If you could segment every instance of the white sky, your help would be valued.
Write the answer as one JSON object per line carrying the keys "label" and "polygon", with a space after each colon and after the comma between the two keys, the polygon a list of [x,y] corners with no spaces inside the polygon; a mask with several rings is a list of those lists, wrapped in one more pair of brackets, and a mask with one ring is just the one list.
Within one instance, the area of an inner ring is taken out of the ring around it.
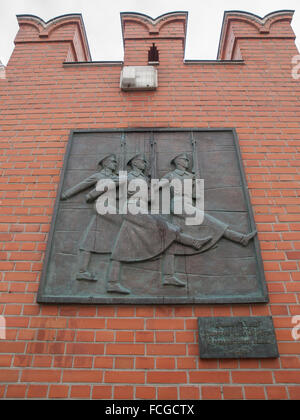
{"label": "white sky", "polygon": [[164,13],[176,11],[185,11],[189,13],[185,59],[216,59],[218,45],[224,10],[239,10],[251,12],[262,17],[269,13],[277,10],[288,9],[295,10],[292,26],[297,37],[296,42],[299,50],[300,42],[300,0],[294,0],[0,0],[0,60],[6,65],[14,47],[13,41],[18,30],[18,26],[16,18],[16,14],[33,14],[47,21],[62,14],[73,13],[82,13],[93,61],[110,60],[123,60],[123,50],[120,19],[120,12],[130,11],[143,13],[155,18]]}

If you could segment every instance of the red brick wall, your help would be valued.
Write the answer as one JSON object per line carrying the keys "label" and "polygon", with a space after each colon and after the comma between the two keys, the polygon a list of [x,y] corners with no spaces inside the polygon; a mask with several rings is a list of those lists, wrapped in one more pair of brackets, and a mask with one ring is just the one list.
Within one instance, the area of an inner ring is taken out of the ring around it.
{"label": "red brick wall", "polygon": [[[6,318],[7,338],[0,341],[0,398],[31,398],[200,399],[249,399],[300,399],[300,341],[292,338],[292,316],[300,314],[300,196],[299,172],[300,128],[299,93],[300,82],[291,77],[291,58],[298,53],[290,25],[290,14],[283,20],[271,19],[270,33],[264,33],[269,21],[262,27],[249,14],[238,19],[230,13],[225,22],[220,57],[243,57],[244,64],[208,63],[202,62],[187,64],[182,61],[184,40],[184,16],[174,20],[171,15],[154,27],[147,21],[148,29],[131,19],[130,37],[148,39],[125,39],[125,63],[147,65],[145,50],[141,61],[140,45],[151,45],[153,38],[160,52],[159,88],[150,92],[122,92],[119,88],[120,66],[83,65],[63,66],[65,60],[87,61],[88,53],[79,19],[70,17],[64,21],[65,27],[53,22],[48,26],[49,32],[35,22],[21,23],[16,45],[6,70],[7,79],[0,81],[1,128],[0,133],[1,160],[0,267],[0,314]],[[236,127],[249,187],[261,247],[270,299],[270,304],[162,306],[36,305],[36,296],[63,158],[70,129],[145,127]],[[235,316],[240,315],[273,315],[281,358],[274,360],[202,360],[198,357],[197,316]]]}

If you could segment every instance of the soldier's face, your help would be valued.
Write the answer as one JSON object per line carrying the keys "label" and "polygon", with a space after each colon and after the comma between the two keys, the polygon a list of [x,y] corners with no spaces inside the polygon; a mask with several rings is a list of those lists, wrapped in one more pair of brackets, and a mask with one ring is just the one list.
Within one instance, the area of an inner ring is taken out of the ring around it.
{"label": "soldier's face", "polygon": [[112,158],[113,159],[109,159],[106,161],[104,166],[112,170],[113,171],[115,171],[117,167],[117,162],[116,160]]}
{"label": "soldier's face", "polygon": [[176,166],[179,165],[182,167],[187,168],[188,168],[189,164],[189,160],[182,157],[178,158],[175,161]]}
{"label": "soldier's face", "polygon": [[132,166],[136,167],[141,170],[144,170],[146,167],[146,162],[144,160],[138,159],[134,159],[136,160],[132,161]]}

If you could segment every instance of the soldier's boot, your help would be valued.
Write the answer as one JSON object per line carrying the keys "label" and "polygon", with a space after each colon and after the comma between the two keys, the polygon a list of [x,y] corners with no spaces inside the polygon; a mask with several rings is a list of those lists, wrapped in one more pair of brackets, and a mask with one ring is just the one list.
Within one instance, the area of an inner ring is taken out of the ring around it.
{"label": "soldier's boot", "polygon": [[253,231],[247,234],[243,234],[229,229],[226,229],[225,233],[224,231],[224,237],[234,242],[239,243],[244,246],[246,247],[251,239],[252,239],[256,236],[257,232],[256,230]]}
{"label": "soldier's boot", "polygon": [[93,281],[97,281],[97,279],[93,274],[88,271],[88,267],[90,259],[90,252],[82,250],[80,250],[79,261],[79,270],[77,274],[76,275],[76,280]]}
{"label": "soldier's boot", "polygon": [[131,294],[130,290],[121,285],[119,281],[120,277],[120,273],[121,263],[118,261],[112,261],[108,270],[108,276],[107,291],[108,293],[112,293]]}
{"label": "soldier's boot", "polygon": [[97,281],[97,279],[94,275],[87,271],[83,272],[79,271],[76,275],[76,280],[82,281],[80,280],[91,281]]}
{"label": "soldier's boot", "polygon": [[164,286],[168,286],[185,287],[186,283],[181,280],[176,276],[174,272],[175,270],[175,258],[173,254],[166,254],[165,257],[164,261],[163,278],[163,284]]}

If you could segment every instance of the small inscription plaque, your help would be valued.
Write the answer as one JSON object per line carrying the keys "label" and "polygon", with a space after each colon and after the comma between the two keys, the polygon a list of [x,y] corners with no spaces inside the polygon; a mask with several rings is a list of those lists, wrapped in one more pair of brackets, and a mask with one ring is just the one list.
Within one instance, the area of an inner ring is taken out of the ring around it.
{"label": "small inscription plaque", "polygon": [[257,317],[204,317],[198,318],[200,354],[200,358],[274,358],[278,357],[278,351],[272,317],[266,316],[261,316]]}

